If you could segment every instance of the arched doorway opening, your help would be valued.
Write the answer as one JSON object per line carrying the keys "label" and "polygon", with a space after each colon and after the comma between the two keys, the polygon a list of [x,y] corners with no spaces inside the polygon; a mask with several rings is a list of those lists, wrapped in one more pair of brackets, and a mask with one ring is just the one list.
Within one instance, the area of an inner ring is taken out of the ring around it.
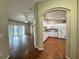
{"label": "arched doorway opening", "polygon": [[43,44],[44,47],[44,43],[48,38],[49,37],[53,37],[54,39],[54,37],[58,39],[63,38],[61,39],[65,39],[66,43],[65,46],[66,44],[65,49],[65,53],[66,51],[65,56],[69,56],[70,54],[70,47],[69,49],[70,45],[70,37],[71,33],[70,35],[71,25],[70,12],[70,10],[66,8],[60,7],[57,7],[50,9],[46,11],[42,14],[41,20],[42,24],[41,25],[41,29],[42,37],[40,37],[44,40],[42,40]]}

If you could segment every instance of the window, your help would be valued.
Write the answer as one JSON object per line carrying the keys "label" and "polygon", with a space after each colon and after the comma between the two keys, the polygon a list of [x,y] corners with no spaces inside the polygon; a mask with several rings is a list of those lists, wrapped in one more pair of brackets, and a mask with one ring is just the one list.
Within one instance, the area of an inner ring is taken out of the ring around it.
{"label": "window", "polygon": [[9,36],[9,45],[13,46],[11,44],[11,43],[14,44],[15,44],[16,40],[20,40],[24,39],[25,33],[25,26],[21,25],[15,25],[11,24],[8,26]]}

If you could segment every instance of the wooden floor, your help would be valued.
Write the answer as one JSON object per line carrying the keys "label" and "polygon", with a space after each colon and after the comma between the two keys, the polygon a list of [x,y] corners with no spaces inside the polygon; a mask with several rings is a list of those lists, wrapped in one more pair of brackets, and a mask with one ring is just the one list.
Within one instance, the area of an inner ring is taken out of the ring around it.
{"label": "wooden floor", "polygon": [[38,51],[38,50],[34,48],[33,40],[31,36],[27,35],[25,39],[16,40],[14,39],[16,42],[12,42],[11,44],[10,51],[10,58],[8,59],[65,59],[65,48],[66,40],[62,39],[53,38],[51,37],[47,38],[47,39],[44,43],[44,50],[42,51]]}
{"label": "wooden floor", "polygon": [[44,51],[41,52],[43,53],[41,53],[39,58],[37,59],[65,59],[65,52],[66,44],[66,40],[65,39],[61,39],[49,37],[50,38],[46,38],[48,39],[44,42]]}

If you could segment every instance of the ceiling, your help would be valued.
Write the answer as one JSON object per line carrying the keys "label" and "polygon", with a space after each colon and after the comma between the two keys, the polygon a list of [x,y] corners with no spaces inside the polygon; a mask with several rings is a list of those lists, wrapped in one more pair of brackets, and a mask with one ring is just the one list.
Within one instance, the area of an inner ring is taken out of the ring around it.
{"label": "ceiling", "polygon": [[34,4],[40,1],[44,1],[42,0],[8,0],[8,17],[10,20],[21,21],[23,22],[27,20],[32,21],[34,16]]}

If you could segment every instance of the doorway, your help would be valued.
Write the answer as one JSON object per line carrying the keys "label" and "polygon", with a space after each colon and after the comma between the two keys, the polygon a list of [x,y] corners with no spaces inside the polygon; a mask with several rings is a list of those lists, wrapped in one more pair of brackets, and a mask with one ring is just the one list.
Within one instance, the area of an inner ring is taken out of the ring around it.
{"label": "doorway", "polygon": [[[8,26],[8,30],[9,42],[9,51],[10,49],[9,55],[9,59],[15,59],[19,58],[17,59],[23,58],[21,59],[25,58],[23,56],[27,54],[29,55],[30,52],[28,52],[32,50],[33,47],[34,49],[33,43],[34,45],[33,36],[33,32],[32,25],[33,27],[32,23],[29,22],[27,23],[16,21],[9,20],[8,22],[9,22]],[[26,57],[27,59],[29,58],[27,57]],[[31,43],[31,44],[30,45],[30,43]]]}
{"label": "doorway", "polygon": [[67,35],[66,30],[66,23],[67,19],[66,15],[66,11],[60,10],[55,10],[53,11],[48,13],[44,16],[43,25],[43,37],[44,41],[43,39],[44,42],[48,37],[52,37],[61,38],[66,40]]}
{"label": "doorway", "polygon": [[[65,43],[64,48],[65,46],[64,53],[65,51],[64,55],[65,59],[68,54],[69,56],[70,51],[69,53],[70,49],[69,50],[70,45],[70,34],[71,36],[70,32],[71,34],[70,29],[71,26],[70,23],[71,25],[70,21],[71,23],[70,18],[70,10],[65,8],[59,7],[54,8],[50,9],[45,12],[44,13],[42,19],[42,26],[41,24],[42,28],[41,31],[42,29],[42,31],[43,45],[45,50],[45,43],[48,39],[49,38],[53,38],[59,40],[64,40],[64,42],[65,40],[64,45]],[[62,48],[63,48],[63,47],[62,46]],[[60,51],[60,53],[61,53],[61,52]]]}

